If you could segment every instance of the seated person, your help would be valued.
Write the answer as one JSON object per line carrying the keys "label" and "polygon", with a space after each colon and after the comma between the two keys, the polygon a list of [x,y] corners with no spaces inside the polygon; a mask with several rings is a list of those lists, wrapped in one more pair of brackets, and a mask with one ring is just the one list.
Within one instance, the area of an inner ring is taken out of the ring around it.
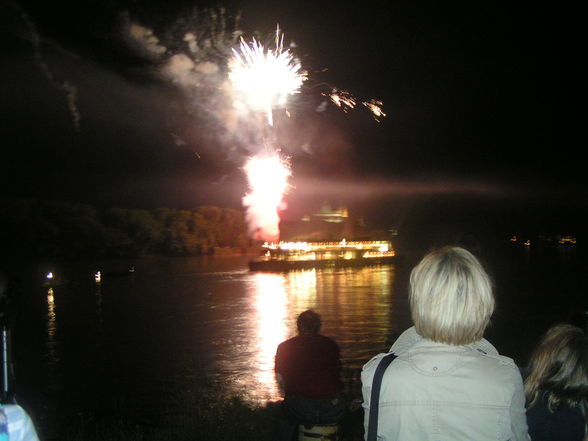
{"label": "seated person", "polygon": [[320,334],[321,322],[320,315],[311,310],[307,310],[300,314],[297,320],[298,335],[281,343],[278,347],[275,358],[275,370],[278,383],[284,394],[283,409],[283,417],[280,423],[280,439],[286,441],[294,440],[297,426],[302,423],[311,424],[329,424],[339,422],[345,414],[346,404],[342,396],[343,385],[341,378],[340,350],[336,342],[330,338]]}

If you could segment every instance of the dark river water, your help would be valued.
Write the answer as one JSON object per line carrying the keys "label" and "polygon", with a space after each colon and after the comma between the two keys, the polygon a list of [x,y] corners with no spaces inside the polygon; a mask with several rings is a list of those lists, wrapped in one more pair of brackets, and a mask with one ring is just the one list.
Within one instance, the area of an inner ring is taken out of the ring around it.
{"label": "dark river water", "polygon": [[[31,412],[45,439],[59,439],[60,431],[73,421],[115,409],[131,418],[157,420],[157,415],[181,407],[183,394],[196,393],[203,384],[212,384],[219,397],[237,396],[256,405],[279,399],[273,373],[273,360],[277,344],[295,334],[295,316],[309,307],[323,315],[323,333],[334,338],[340,345],[346,375],[353,376],[374,354],[386,350],[396,336],[411,324],[406,298],[409,271],[422,253],[418,249],[399,264],[349,269],[299,271],[280,274],[248,272],[246,257],[171,258],[148,258],[132,261],[58,263],[33,264],[19,270],[21,293],[17,320],[12,330],[12,348],[18,401]],[[586,260],[578,248],[549,246],[532,249],[505,243],[485,251],[481,256],[494,280],[498,306],[487,336],[501,352],[523,366],[533,345],[548,326],[558,321],[573,320],[585,327],[586,295]],[[44,276],[51,270],[56,278],[51,287],[44,284]],[[97,285],[93,275],[100,269],[103,281]],[[121,275],[132,265],[137,270],[131,275]]]}

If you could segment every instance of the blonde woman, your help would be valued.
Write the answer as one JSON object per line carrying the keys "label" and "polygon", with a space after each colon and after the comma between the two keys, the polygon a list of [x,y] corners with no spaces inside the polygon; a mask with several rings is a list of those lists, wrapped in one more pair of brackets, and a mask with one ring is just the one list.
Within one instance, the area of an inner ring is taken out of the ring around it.
{"label": "blonde woman", "polygon": [[[378,355],[365,365],[362,372],[366,438],[384,441],[427,441],[440,440],[463,441],[528,441],[523,383],[519,370],[511,359],[500,355],[492,345],[482,337],[496,306],[489,277],[478,260],[467,250],[456,247],[447,247],[428,254],[413,270],[410,277],[409,301],[414,326],[405,331],[393,345],[390,352],[397,356],[384,371],[378,402],[371,403],[373,380],[381,358],[389,358],[390,353]],[[376,433],[370,429],[370,411],[379,411]]]}
{"label": "blonde woman", "polygon": [[529,433],[534,441],[583,441],[587,435],[588,366],[588,340],[582,329],[568,324],[553,326],[543,338],[532,355],[530,362],[530,372],[525,382],[525,390],[527,398]]}

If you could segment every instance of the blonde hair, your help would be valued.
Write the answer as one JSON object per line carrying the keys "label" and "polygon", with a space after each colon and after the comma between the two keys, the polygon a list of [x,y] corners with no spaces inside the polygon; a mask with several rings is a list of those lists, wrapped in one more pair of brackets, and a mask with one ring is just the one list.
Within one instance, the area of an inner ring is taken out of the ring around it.
{"label": "blonde hair", "polygon": [[454,345],[465,345],[481,339],[494,310],[495,304],[490,278],[478,260],[467,250],[457,247],[445,247],[427,254],[411,272],[409,298],[412,317],[417,332],[423,337],[438,342]]}
{"label": "blonde hair", "polygon": [[560,324],[549,329],[533,352],[530,361],[530,373],[525,382],[525,391],[529,408],[534,406],[541,397],[546,394],[548,408],[552,413],[562,404],[572,407],[579,406],[585,419],[588,393],[588,340],[582,329],[569,324]]}

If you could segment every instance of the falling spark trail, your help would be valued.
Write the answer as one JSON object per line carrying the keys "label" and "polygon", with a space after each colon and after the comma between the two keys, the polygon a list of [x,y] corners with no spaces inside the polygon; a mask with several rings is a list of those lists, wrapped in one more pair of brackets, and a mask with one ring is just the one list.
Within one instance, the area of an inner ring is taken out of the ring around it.
{"label": "falling spark trail", "polygon": [[373,99],[372,100],[365,102],[361,103],[369,109],[372,113],[376,121],[379,122],[379,117],[384,117],[387,115],[383,112],[382,108],[383,104],[382,101]]}
{"label": "falling spark trail", "polygon": [[332,93],[328,95],[331,100],[337,107],[342,108],[344,112],[347,112],[347,108],[354,109],[356,104],[356,100],[349,92],[345,91],[339,91],[335,89]]}
{"label": "falling spark trail", "polygon": [[[348,109],[355,109],[358,100],[349,92],[344,90],[333,89],[329,94],[325,93],[321,94],[328,97],[335,105],[343,110],[343,112],[347,113]],[[374,98],[360,103],[367,108],[372,114],[375,120],[379,122],[378,118],[387,116],[382,110],[383,102]]]}

